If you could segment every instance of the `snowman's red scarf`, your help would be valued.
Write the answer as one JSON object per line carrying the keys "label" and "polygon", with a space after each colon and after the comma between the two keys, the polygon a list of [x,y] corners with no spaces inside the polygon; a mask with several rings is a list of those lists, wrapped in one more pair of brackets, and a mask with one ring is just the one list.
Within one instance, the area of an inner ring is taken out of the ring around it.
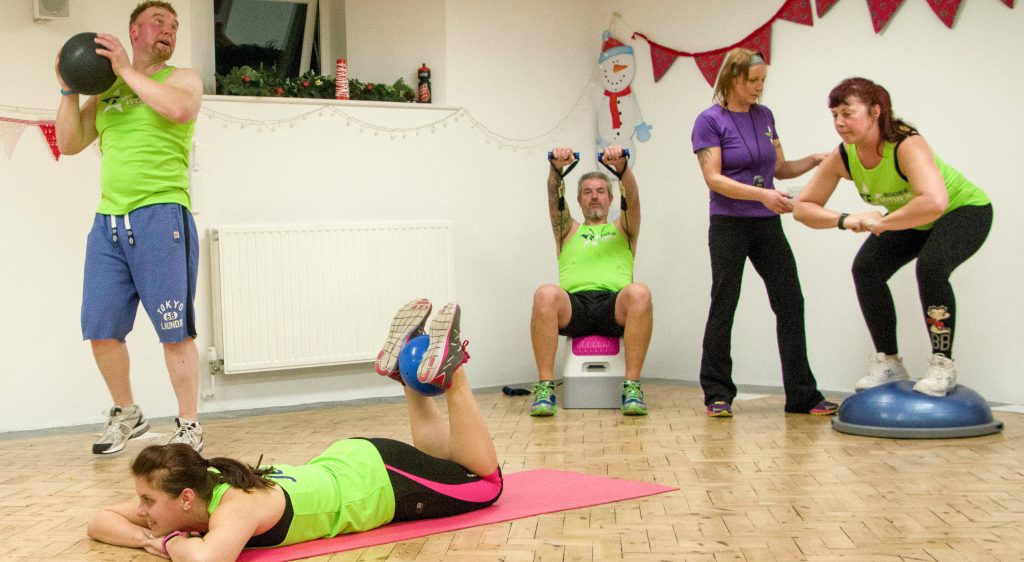
{"label": "snowman's red scarf", "polygon": [[612,121],[612,129],[619,129],[621,126],[620,112],[618,111],[617,102],[618,98],[631,94],[631,89],[628,85],[625,89],[617,93],[610,92],[605,90],[604,95],[609,97],[609,105]]}

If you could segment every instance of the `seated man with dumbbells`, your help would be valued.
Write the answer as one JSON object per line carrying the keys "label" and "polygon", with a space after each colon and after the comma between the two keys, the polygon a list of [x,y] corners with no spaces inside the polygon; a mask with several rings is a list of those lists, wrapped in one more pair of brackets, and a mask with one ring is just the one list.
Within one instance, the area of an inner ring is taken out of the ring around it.
{"label": "seated man with dumbbells", "polygon": [[626,415],[647,415],[647,410],[639,378],[652,333],[653,315],[650,291],[646,285],[633,282],[633,266],[640,224],[640,206],[635,176],[627,166],[628,154],[619,146],[608,146],[600,161],[619,177],[623,211],[612,223],[607,222],[613,196],[608,176],[600,172],[585,173],[579,180],[577,198],[585,219],[582,224],[573,219],[565,205],[563,178],[578,160],[571,148],[559,147],[550,152],[550,171],[547,182],[549,210],[559,266],[559,285],[544,284],[535,291],[531,321],[531,336],[539,380],[534,386],[535,399],[530,416],[552,416],[555,412],[557,403],[554,391],[554,362],[558,344],[558,335],[573,337],[599,335],[624,339],[626,372],[623,384],[621,412]]}

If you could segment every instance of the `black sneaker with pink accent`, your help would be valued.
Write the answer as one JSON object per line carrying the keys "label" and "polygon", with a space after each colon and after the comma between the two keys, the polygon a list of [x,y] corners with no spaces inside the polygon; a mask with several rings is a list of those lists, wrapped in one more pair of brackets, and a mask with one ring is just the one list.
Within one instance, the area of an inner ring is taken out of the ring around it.
{"label": "black sneaker with pink accent", "polygon": [[399,358],[402,348],[413,338],[424,333],[424,326],[432,308],[430,301],[424,298],[411,301],[402,306],[396,313],[391,323],[386,340],[375,361],[375,369],[378,374],[389,377],[403,384],[399,369]]}
{"label": "black sneaker with pink accent", "polygon": [[450,387],[453,373],[463,364],[469,360],[470,356],[466,351],[468,341],[460,341],[460,307],[455,303],[448,303],[432,319],[429,330],[430,343],[427,351],[422,360],[418,369],[417,375],[420,382],[446,389]]}

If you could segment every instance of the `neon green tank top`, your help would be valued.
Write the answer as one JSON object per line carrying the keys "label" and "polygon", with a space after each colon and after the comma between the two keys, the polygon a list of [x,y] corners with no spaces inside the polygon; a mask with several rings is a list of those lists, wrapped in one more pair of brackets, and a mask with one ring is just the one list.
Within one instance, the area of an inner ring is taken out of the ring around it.
{"label": "neon green tank top", "polygon": [[[100,214],[122,215],[140,207],[162,203],[177,203],[190,208],[188,166],[194,122],[179,124],[164,118],[149,107],[118,77],[114,84],[97,98],[96,126],[103,156],[101,177],[102,197],[98,210]],[[175,68],[167,67],[151,75],[151,79],[163,83]]]}
{"label": "neon green tank top", "polygon": [[[280,545],[292,544],[349,533],[367,531],[389,523],[394,516],[395,506],[394,494],[387,471],[378,451],[369,441],[361,439],[349,439],[333,443],[323,454],[300,466],[275,465],[276,472],[266,476],[287,491],[292,503],[293,517],[285,539]],[[212,514],[231,485],[223,483],[215,487],[207,511]]]}
{"label": "neon green tank top", "polygon": [[[895,144],[885,141],[881,162],[872,169],[864,168],[857,155],[856,145],[844,144],[849,163],[849,171],[861,197],[868,204],[886,207],[888,212],[893,212],[908,203],[914,196],[909,183],[900,176],[895,167]],[[948,205],[943,215],[963,206],[977,206],[988,205],[990,201],[984,191],[969,181],[955,169],[948,165],[935,154],[935,161],[944,180],[948,193]],[[914,228],[918,230],[930,230],[934,223],[929,223]]]}
{"label": "neon green tank top", "polygon": [[570,293],[593,290],[619,291],[633,281],[634,256],[631,251],[627,237],[613,224],[608,223],[599,225],[591,225],[581,224],[574,235],[565,243],[558,257],[560,287]]}

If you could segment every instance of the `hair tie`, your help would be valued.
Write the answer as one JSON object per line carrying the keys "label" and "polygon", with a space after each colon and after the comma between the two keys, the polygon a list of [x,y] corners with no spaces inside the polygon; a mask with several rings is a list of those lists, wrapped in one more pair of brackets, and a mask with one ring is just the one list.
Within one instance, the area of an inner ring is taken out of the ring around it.
{"label": "hair tie", "polygon": [[221,478],[222,474],[220,470],[215,466],[211,462],[209,459],[203,459],[203,465],[205,466],[205,470],[212,475],[216,479]]}

